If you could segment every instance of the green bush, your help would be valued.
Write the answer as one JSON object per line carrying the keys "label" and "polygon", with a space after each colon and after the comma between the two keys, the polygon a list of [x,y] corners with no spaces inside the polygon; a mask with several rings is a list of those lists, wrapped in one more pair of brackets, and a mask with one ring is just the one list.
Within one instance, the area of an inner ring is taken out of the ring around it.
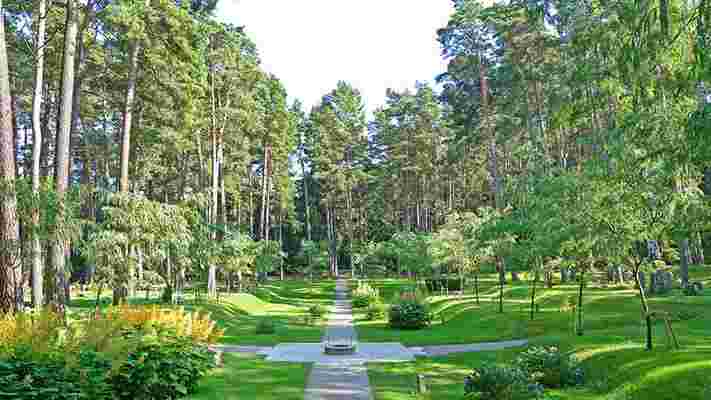
{"label": "green bush", "polygon": [[703,291],[704,287],[702,282],[696,282],[692,283],[689,283],[683,290],[684,294],[688,296],[699,296],[703,295]]}
{"label": "green bush", "polygon": [[584,372],[575,356],[562,353],[558,347],[552,346],[548,347],[544,346],[534,346],[527,349],[520,354],[516,361],[516,365],[530,376],[536,382],[550,388],[557,388],[566,386],[579,385],[584,384]]}
{"label": "green bush", "polygon": [[126,400],[171,400],[185,397],[195,392],[199,381],[206,373],[210,369],[214,367],[214,357],[205,346],[197,345],[188,340],[177,338],[166,341],[158,341],[142,345],[133,353],[129,357],[128,361],[112,379],[113,388],[117,399]]}
{"label": "green bush", "polygon": [[371,287],[368,283],[359,281],[357,287],[353,290],[352,297],[352,306],[355,308],[362,308],[367,307],[371,304],[380,301],[379,292],[375,289]]}
{"label": "green bush", "polygon": [[391,327],[399,329],[421,329],[430,325],[431,321],[431,315],[428,307],[425,303],[415,299],[409,299],[407,300],[402,300],[398,303],[391,306],[389,310],[389,323]]}
{"label": "green bush", "polygon": [[381,302],[376,302],[369,305],[366,312],[366,319],[370,321],[379,319],[384,318],[386,313],[387,309],[386,305]]}
{"label": "green bush", "polygon": [[440,290],[459,291],[463,290],[462,286],[462,282],[460,278],[442,278],[440,279],[429,279],[425,280],[425,284],[428,291],[432,293],[438,292]]}
{"label": "green bush", "polygon": [[63,355],[49,353],[42,355],[31,354],[20,350],[10,358],[0,361],[0,399],[29,400],[72,400],[79,399],[112,400],[112,388],[108,380],[112,364],[98,353],[84,350],[80,351],[74,363],[68,363]]}
{"label": "green bush", "polygon": [[319,319],[323,317],[327,312],[327,308],[319,304],[314,304],[316,305],[312,305],[309,309],[309,314],[314,318]]}
{"label": "green bush", "polygon": [[276,333],[276,328],[274,322],[271,318],[262,318],[258,320],[256,327],[256,334],[263,334],[267,335]]}
{"label": "green bush", "polygon": [[486,364],[481,367],[474,370],[473,373],[465,378],[465,397],[469,399],[494,400],[523,400],[542,399],[545,391],[541,385],[531,381],[525,372],[519,368],[514,366],[502,366]]}

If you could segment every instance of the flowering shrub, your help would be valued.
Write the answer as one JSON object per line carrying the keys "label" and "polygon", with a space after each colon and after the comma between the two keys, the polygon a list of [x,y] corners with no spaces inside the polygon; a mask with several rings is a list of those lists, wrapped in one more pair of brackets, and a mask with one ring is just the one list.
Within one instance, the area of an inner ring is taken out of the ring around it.
{"label": "flowering shrub", "polygon": [[216,327],[216,323],[210,319],[210,313],[186,312],[183,307],[178,308],[162,309],[156,305],[150,306],[135,306],[123,305],[110,309],[105,318],[123,320],[135,329],[143,329],[152,327],[156,329],[169,329],[178,337],[190,337],[195,343],[215,343],[224,336],[224,330]]}
{"label": "flowering shrub", "polygon": [[50,311],[33,314],[21,314],[0,317],[0,397],[21,400],[108,399],[172,400],[184,397],[193,392],[199,379],[213,366],[213,357],[209,354],[206,344],[215,342],[224,334],[206,314],[186,312],[182,309],[161,310],[157,307],[122,306],[67,325],[60,316]]}

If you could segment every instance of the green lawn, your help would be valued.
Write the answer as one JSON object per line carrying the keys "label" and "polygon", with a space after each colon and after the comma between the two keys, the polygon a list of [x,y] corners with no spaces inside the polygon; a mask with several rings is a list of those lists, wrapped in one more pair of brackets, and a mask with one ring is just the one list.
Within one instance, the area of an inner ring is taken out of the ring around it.
{"label": "green lawn", "polygon": [[305,384],[309,369],[305,364],[267,362],[255,357],[235,354],[226,354],[224,368],[214,370],[202,381],[198,392],[188,399],[193,400],[238,400],[249,399],[272,400],[302,400],[304,396]]}
{"label": "green lawn", "polygon": [[[320,342],[323,329],[322,322],[307,322],[305,318],[309,307],[314,304],[328,305],[334,301],[335,282],[325,282],[311,283],[299,281],[274,281],[260,286],[254,294],[235,294],[222,297],[219,304],[210,303],[193,307],[211,312],[212,316],[226,332],[222,342],[226,344],[253,345],[273,345],[285,342]],[[276,326],[276,333],[270,335],[256,334],[256,326],[259,320],[266,317],[273,319]]]}
{"label": "green lawn", "polygon": [[[216,320],[219,326],[226,329],[222,343],[240,345],[260,345],[267,346],[285,342],[320,342],[323,329],[323,321],[306,321],[309,307],[314,304],[331,305],[335,294],[335,281],[308,282],[299,280],[278,281],[274,280],[260,285],[253,294],[244,293],[234,294],[221,294],[219,302],[194,302],[190,291],[186,295],[186,303],[183,307],[189,310],[198,310],[210,312],[212,318]],[[93,309],[95,294],[89,292],[86,297],[74,299],[68,308],[77,318]],[[263,318],[271,318],[277,327],[275,333],[270,335],[256,334],[257,322]],[[131,304],[154,304],[156,300],[147,300],[142,296],[130,299]],[[106,290],[102,303],[105,308],[110,302],[110,294]]]}
{"label": "green lawn", "polygon": [[[644,326],[641,319],[640,302],[633,288],[602,288],[592,284],[584,292],[585,335],[581,337],[574,335],[572,313],[559,310],[567,298],[575,295],[576,286],[559,284],[553,289],[541,289],[539,299],[540,311],[530,323],[528,287],[524,281],[506,288],[505,314],[498,314],[495,276],[487,276],[483,283],[482,302],[478,306],[471,295],[447,298],[436,296],[429,299],[435,313],[444,315],[444,322],[438,319],[431,328],[420,331],[398,331],[387,328],[384,321],[371,322],[359,320],[358,329],[361,341],[401,341],[408,345],[421,345],[501,340],[515,338],[529,338],[532,343],[555,344],[567,351],[575,352],[582,361],[587,375],[586,385],[581,388],[548,392],[552,399],[612,400],[681,399],[701,400],[711,398],[711,296],[711,289],[703,297],[687,297],[676,291],[669,295],[650,298],[650,306],[653,311],[666,311],[675,316],[673,325],[682,347],[681,351],[668,348],[663,322],[654,325],[654,352],[645,351],[643,347]],[[411,364],[369,364],[370,378],[377,400],[412,399],[417,374],[428,374],[432,392],[428,399],[458,399],[462,397],[464,376],[484,361],[503,362],[515,358],[519,348],[502,351],[462,354],[433,358],[421,358]],[[371,283],[380,288],[386,302],[399,287],[411,284],[405,281],[383,280]],[[709,288],[710,267],[696,267],[692,272],[692,280],[703,280]]]}

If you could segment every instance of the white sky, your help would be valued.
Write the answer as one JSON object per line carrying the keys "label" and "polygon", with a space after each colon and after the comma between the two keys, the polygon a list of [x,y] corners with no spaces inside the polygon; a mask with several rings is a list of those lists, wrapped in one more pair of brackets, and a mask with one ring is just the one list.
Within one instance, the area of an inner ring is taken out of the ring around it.
{"label": "white sky", "polygon": [[221,0],[217,14],[219,19],[237,25],[245,25],[247,33],[257,45],[265,70],[274,74],[284,83],[291,97],[302,99],[307,111],[342,80],[348,81],[362,92],[369,112],[383,104],[386,88],[402,89],[414,86],[416,81],[430,81],[446,68],[440,56],[440,49],[436,39],[436,30],[445,26],[453,9],[451,0]]}

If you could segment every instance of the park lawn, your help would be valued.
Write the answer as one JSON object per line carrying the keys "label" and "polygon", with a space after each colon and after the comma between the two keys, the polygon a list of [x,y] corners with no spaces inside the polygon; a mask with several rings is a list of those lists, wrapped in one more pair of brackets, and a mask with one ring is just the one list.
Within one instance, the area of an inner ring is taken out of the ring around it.
{"label": "park lawn", "polygon": [[[399,331],[387,329],[384,321],[369,322],[358,320],[358,331],[362,341],[400,341],[409,346],[503,340],[515,338],[529,338],[532,344],[553,344],[574,353],[582,360],[587,378],[584,387],[547,392],[552,399],[608,400],[679,399],[699,400],[711,398],[711,318],[711,291],[707,289],[706,296],[685,297],[677,289],[669,295],[650,297],[650,310],[668,312],[675,316],[673,327],[683,349],[674,351],[669,348],[663,322],[654,324],[654,350],[650,352],[643,348],[644,325],[641,320],[640,302],[633,288],[605,288],[592,286],[584,291],[584,337],[574,335],[572,313],[560,309],[575,293],[575,285],[562,285],[540,291],[539,304],[541,309],[530,323],[528,286],[523,282],[507,287],[504,315],[498,313],[498,305],[493,300],[497,289],[490,283],[496,278],[487,277],[481,304],[477,306],[472,296],[446,298],[438,296],[429,299],[433,312],[445,314],[445,322],[436,321],[431,328],[419,331]],[[417,374],[428,375],[431,392],[427,399],[458,399],[462,397],[464,377],[474,368],[485,362],[503,362],[513,360],[521,349],[509,349],[501,351],[459,354],[433,358],[418,358],[416,362],[400,364],[369,364],[369,374],[376,400],[412,399]],[[700,280],[708,287],[711,268],[695,267],[691,273],[693,281]],[[395,282],[386,280],[387,290],[394,291]]]}
{"label": "park lawn", "polygon": [[189,400],[239,400],[248,399],[271,400],[303,400],[306,381],[309,371],[309,366],[305,364],[291,363],[279,363],[267,362],[257,357],[238,354],[224,354],[224,367],[212,371],[201,382],[198,392],[189,398]]}
{"label": "park lawn", "polygon": [[[225,335],[221,342],[225,344],[270,346],[285,342],[320,342],[322,335],[324,319],[320,321],[306,321],[309,306],[316,304],[327,305],[332,304],[335,294],[335,281],[310,282],[299,280],[286,280],[284,281],[269,281],[262,284],[251,293],[220,294],[219,302],[195,301],[190,291],[186,292],[185,304],[181,306],[190,311],[208,312],[221,328],[225,328]],[[79,318],[94,309],[94,293],[88,293],[87,297],[74,299],[70,305],[70,311]],[[256,334],[257,323],[265,317],[274,321],[276,329],[274,334]],[[159,304],[155,298],[147,300],[142,296],[130,299],[130,304]],[[102,301],[102,307],[109,307],[111,294],[107,292]],[[172,307],[162,303],[160,307]]]}
{"label": "park lawn", "polygon": [[[210,312],[212,317],[217,320],[220,327],[225,329],[224,344],[269,346],[287,342],[320,342],[322,335],[324,319],[316,322],[305,320],[310,306],[316,304],[327,305],[332,304],[335,293],[335,283],[326,281],[315,283],[299,281],[277,281],[261,285],[254,294],[237,294],[222,296],[219,303],[199,304],[191,307]],[[256,334],[257,323],[265,317],[274,320],[276,329],[274,334]]]}

